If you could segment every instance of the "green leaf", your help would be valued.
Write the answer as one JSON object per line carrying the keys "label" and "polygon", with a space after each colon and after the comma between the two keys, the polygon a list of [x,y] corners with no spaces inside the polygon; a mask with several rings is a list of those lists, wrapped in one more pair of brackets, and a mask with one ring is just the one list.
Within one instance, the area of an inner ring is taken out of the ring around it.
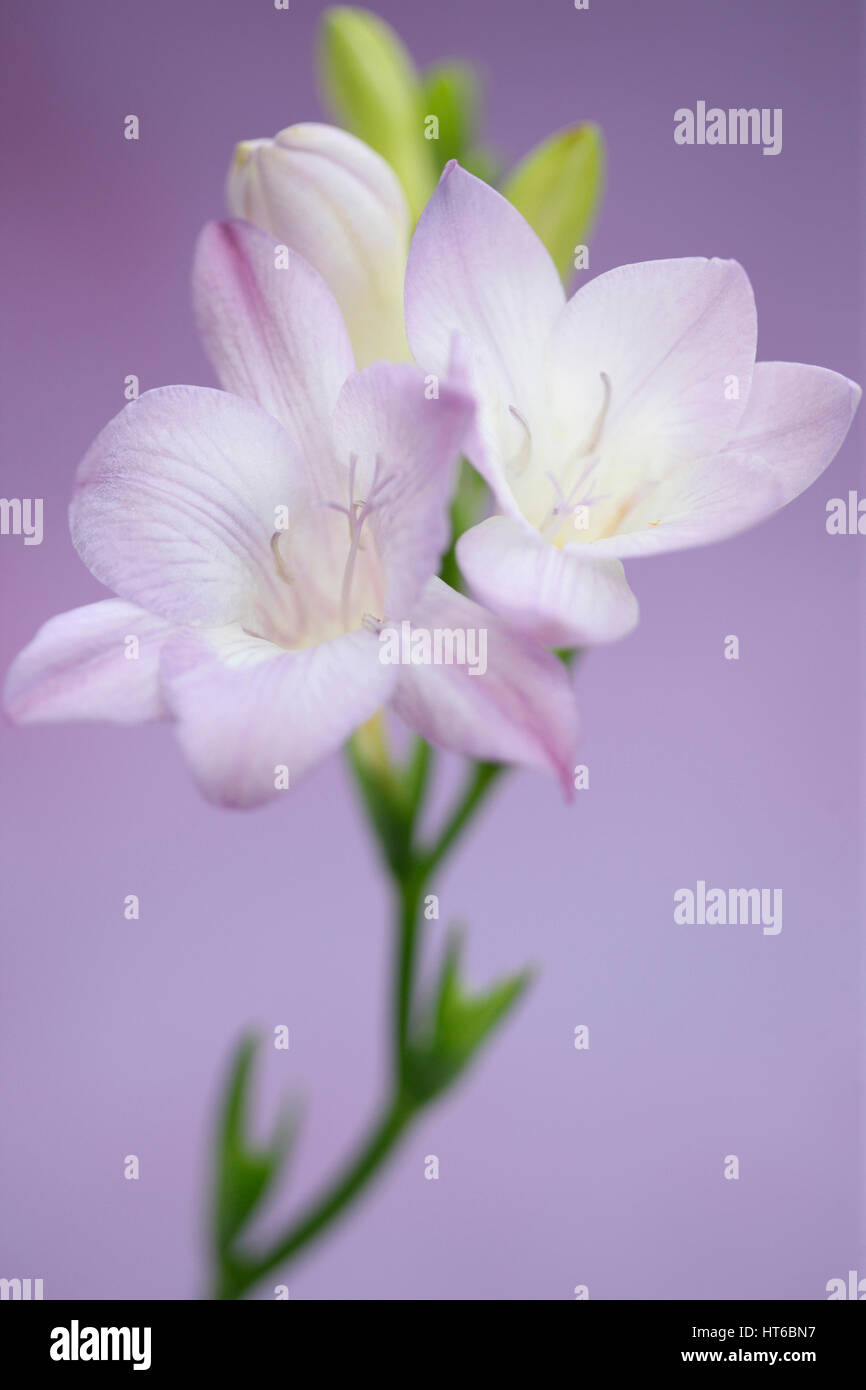
{"label": "green leaf", "polygon": [[215,1243],[220,1251],[226,1251],[282,1170],[297,1132],[297,1117],[285,1112],[280,1116],[271,1143],[263,1149],[255,1149],[247,1143],[246,1132],[251,1070],[259,1040],[249,1034],[241,1041],[234,1058],[225,1092],[218,1128],[213,1214]]}
{"label": "green leaf", "polygon": [[466,1061],[475,1051],[504,1017],[528,985],[531,976],[528,970],[502,980],[483,993],[471,995],[461,986],[459,971],[459,942],[454,938],[448,949],[443,967],[436,1010],[435,1031],[435,1048],[442,1053]]}
{"label": "green leaf", "polygon": [[534,148],[509,176],[502,188],[503,193],[530,223],[548,249],[563,279],[568,279],[574,264],[575,247],[586,243],[600,199],[604,180],[604,149],[601,133],[597,125],[587,124],[558,132]]}
{"label": "green leaf", "polygon": [[533,974],[527,970],[501,980],[484,992],[471,994],[462,985],[460,975],[460,940],[453,935],[446,951],[438,982],[428,1010],[425,1028],[413,1039],[409,1051],[409,1081],[415,1095],[425,1101],[449,1085],[466,1067],[499,1025],[511,1011],[530,983]]}
{"label": "green leaf", "polygon": [[437,172],[441,172],[448,160],[457,159],[462,165],[466,164],[470,147],[474,144],[480,97],[480,85],[475,71],[469,64],[455,62],[433,66],[426,74],[424,92],[424,120],[434,115],[438,122],[438,139],[430,141]]}
{"label": "green leaf", "polygon": [[327,9],[323,17],[319,57],[321,79],[325,98],[338,120],[388,160],[403,185],[412,215],[416,220],[436,185],[435,159],[424,133],[423,87],[409,53],[393,30],[381,19],[362,8],[339,6]]}

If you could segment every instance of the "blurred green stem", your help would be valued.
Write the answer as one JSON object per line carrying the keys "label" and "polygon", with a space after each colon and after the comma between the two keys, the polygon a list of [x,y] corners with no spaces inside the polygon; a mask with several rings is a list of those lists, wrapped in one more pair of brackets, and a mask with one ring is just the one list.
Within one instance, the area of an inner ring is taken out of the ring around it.
{"label": "blurred green stem", "polygon": [[417,1003],[417,975],[425,887],[485,801],[504,768],[494,763],[474,763],[437,837],[428,845],[419,844],[416,831],[433,758],[429,747],[419,739],[405,768],[395,768],[388,757],[381,730],[365,731],[351,741],[349,751],[350,762],[391,878],[395,902],[396,944],[393,978],[392,1070],[389,1093],[367,1137],[338,1174],[271,1245],[260,1254],[245,1254],[218,1243],[217,1258],[220,1266],[214,1296],[221,1300],[239,1299],[268,1273],[292,1259],[339,1218],[381,1169],[408,1126],[448,1085],[448,1081],[432,1091],[416,1084],[412,1064],[413,1012]]}

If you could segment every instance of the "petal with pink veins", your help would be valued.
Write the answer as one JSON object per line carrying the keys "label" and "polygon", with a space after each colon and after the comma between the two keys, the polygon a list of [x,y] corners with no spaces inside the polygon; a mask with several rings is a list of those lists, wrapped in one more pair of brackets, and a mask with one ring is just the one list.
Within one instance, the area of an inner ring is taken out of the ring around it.
{"label": "petal with pink veins", "polygon": [[862,394],[860,386],[838,373],[816,366],[784,362],[761,362],[756,365],[752,388],[739,429],[728,447],[729,452],[758,459],[775,473],[783,493],[784,503],[791,501],[815,481],[836,455],[848,432]]}
{"label": "petal with pink veins", "polygon": [[283,424],[296,441],[303,457],[322,467],[327,460],[330,418],[342,385],[355,366],[347,330],[333,295],[317,272],[299,256],[291,252],[286,265],[276,262],[274,238],[246,222],[208,223],[198,239],[193,268],[193,298],[202,341],[224,389],[257,403]]}
{"label": "petal with pink veins", "polygon": [[558,549],[533,530],[509,517],[494,516],[467,531],[457,543],[457,557],[461,569],[478,600],[508,620],[517,630],[551,647],[573,647],[616,640],[628,634],[638,622],[638,604],[628,585],[621,562],[617,558],[592,555],[592,547],[575,542]]}
{"label": "petal with pink veins", "polygon": [[177,722],[177,736],[187,764],[205,797],[219,805],[250,807],[277,795],[281,768],[287,768],[290,786],[319,760],[338,748],[353,730],[373,715],[388,698],[395,682],[395,669],[380,662],[377,639],[368,631],[355,632],[303,650],[287,651],[233,627],[182,634],[167,645],[163,665],[163,682],[167,707]]}
{"label": "petal with pink veins", "polygon": [[131,724],[159,718],[164,714],[158,676],[161,650],[172,629],[162,620],[122,600],[109,599],[57,615],[46,622],[16,658],[6,678],[3,703],[7,715],[17,723],[53,722],[68,720],[106,720]]}
{"label": "petal with pink veins", "polygon": [[[475,657],[476,675],[468,664],[401,665],[392,707],[410,727],[428,741],[475,758],[520,764],[555,775],[570,798],[573,792],[573,768],[578,732],[577,708],[568,673],[560,661],[536,643],[519,637],[499,618],[437,579],[430,580],[411,616],[412,631],[463,633],[466,653]],[[474,646],[470,646],[469,632],[476,633]],[[483,650],[485,670],[478,657]]]}
{"label": "petal with pink veins", "polygon": [[566,300],[556,268],[539,238],[513,206],[490,186],[452,162],[446,168],[419,222],[412,241],[406,276],[406,318],[408,339],[416,360],[426,371],[447,375],[456,343],[467,379],[478,399],[479,410],[469,455],[487,478],[503,506],[509,505],[505,468],[524,447],[525,423],[543,391],[546,345]]}
{"label": "petal with pink veins", "polygon": [[308,500],[304,472],[287,432],[259,406],[221,391],[177,385],[150,391],[128,406],[103,429],[80,466],[70,509],[70,528],[76,549],[95,577],[124,598],[173,622],[218,625],[239,621],[259,632],[269,630],[270,616],[283,600],[283,586],[276,570],[271,549],[278,509]]}

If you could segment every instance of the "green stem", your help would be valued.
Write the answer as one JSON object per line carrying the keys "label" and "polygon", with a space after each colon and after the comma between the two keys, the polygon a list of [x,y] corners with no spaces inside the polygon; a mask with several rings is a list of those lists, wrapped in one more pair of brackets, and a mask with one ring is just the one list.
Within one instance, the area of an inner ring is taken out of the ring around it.
{"label": "green stem", "polygon": [[401,1088],[405,1085],[412,1002],[420,932],[419,910],[426,877],[413,869],[398,886],[398,917],[397,946],[395,964],[393,1059],[395,1088]]}
{"label": "green stem", "polygon": [[319,1201],[314,1201],[289,1230],[266,1254],[257,1259],[240,1259],[233,1261],[223,1273],[222,1283],[217,1294],[218,1299],[236,1299],[274,1268],[290,1260],[338,1218],[382,1165],[413,1117],[415,1109],[412,1103],[396,1095],[355,1155],[351,1158],[332,1186]]}
{"label": "green stem", "polygon": [[498,778],[505,770],[505,764],[482,762],[474,765],[467,777],[463,791],[437,840],[422,856],[425,879],[443,861],[481,805]]}
{"label": "green stem", "polygon": [[415,846],[415,830],[429,771],[429,754],[417,751],[414,772],[408,780],[409,792],[399,815],[392,796],[376,786],[357,754],[352,762],[389,866],[395,895],[397,936],[393,981],[392,1091],[365,1141],[322,1195],[313,1201],[265,1253],[256,1256],[224,1249],[220,1250],[220,1276],[215,1295],[218,1299],[237,1299],[274,1268],[296,1256],[339,1218],[381,1169],[409,1124],[433,1097],[418,1098],[409,1085],[411,1027],[421,930],[420,908],[428,876],[441,863],[484,800],[504,768],[490,763],[475,764],[440,834],[427,849]]}

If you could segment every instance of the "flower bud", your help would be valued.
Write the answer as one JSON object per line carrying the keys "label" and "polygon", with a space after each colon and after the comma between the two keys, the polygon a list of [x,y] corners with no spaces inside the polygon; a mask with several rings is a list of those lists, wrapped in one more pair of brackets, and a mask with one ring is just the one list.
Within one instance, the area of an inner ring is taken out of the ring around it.
{"label": "flower bud", "polygon": [[601,195],[604,178],[604,148],[600,130],[595,125],[588,124],[560,131],[536,146],[513,171],[502,187],[502,192],[532,226],[549,251],[563,279],[567,282],[573,270],[581,265],[578,253],[592,227]]}
{"label": "flower bud", "polygon": [[335,127],[310,123],[288,127],[272,139],[249,140],[238,145],[227,181],[227,201],[230,213],[253,223],[308,261],[324,278],[342,311],[352,341],[359,369],[374,360],[405,360],[409,356],[403,320],[403,287],[410,229],[408,209],[399,182],[387,163],[361,140]]}

